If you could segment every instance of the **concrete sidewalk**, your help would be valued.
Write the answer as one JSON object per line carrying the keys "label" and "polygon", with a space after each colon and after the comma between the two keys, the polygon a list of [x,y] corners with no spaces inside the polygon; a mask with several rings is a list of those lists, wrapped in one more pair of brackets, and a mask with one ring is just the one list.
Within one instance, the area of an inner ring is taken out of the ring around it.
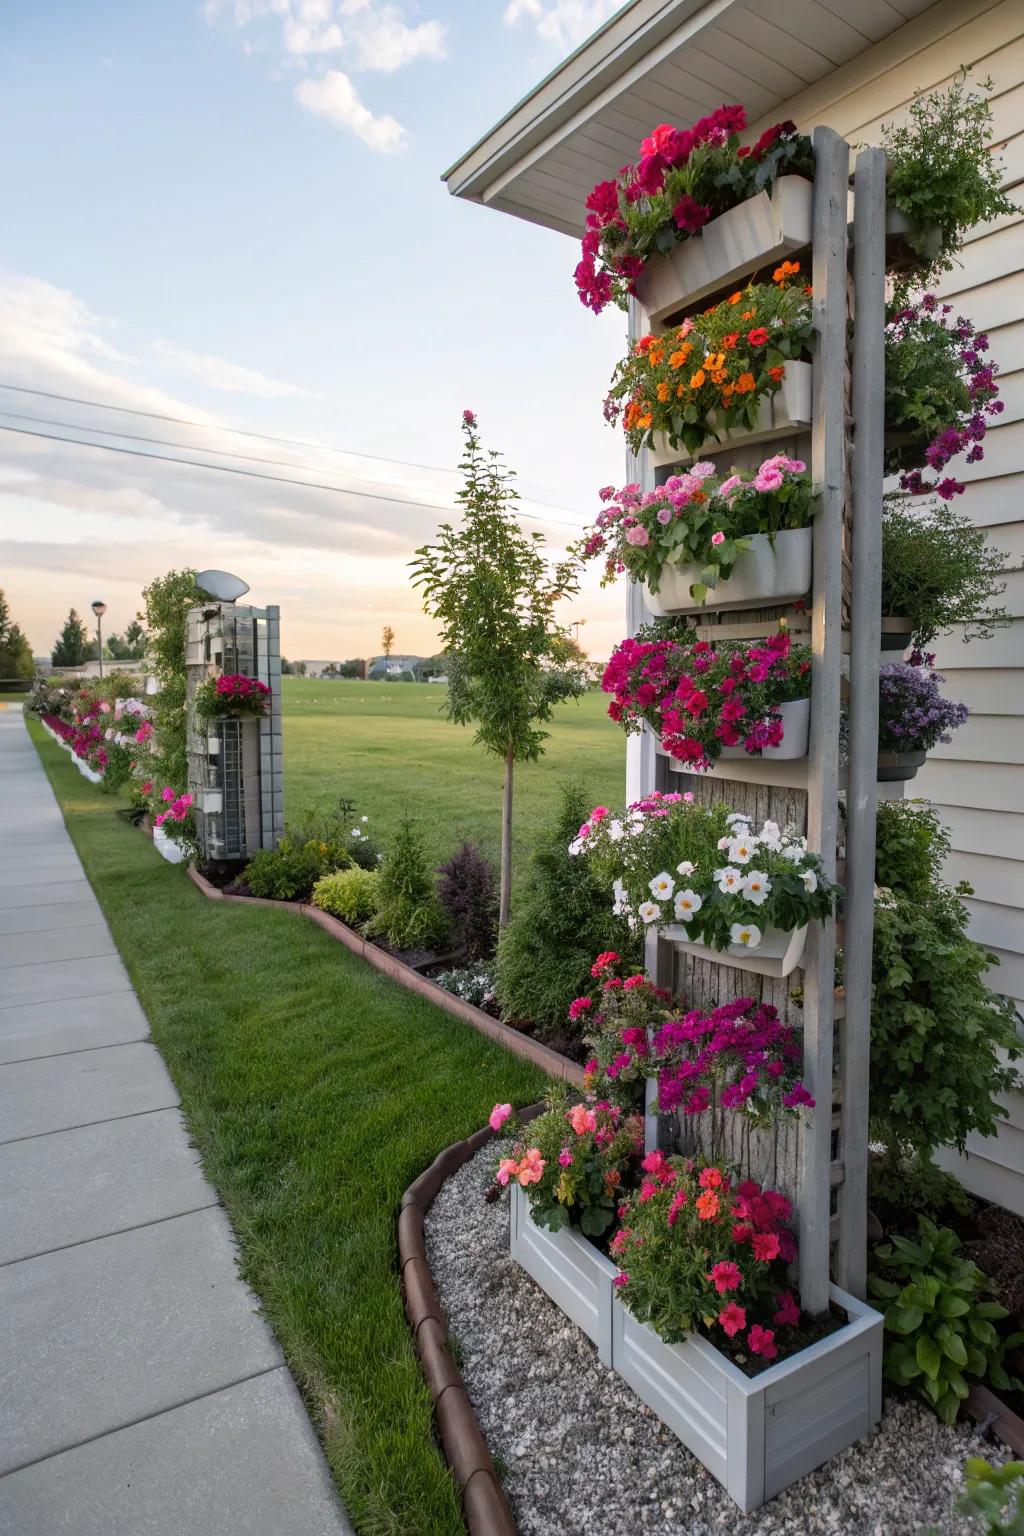
{"label": "concrete sidewalk", "polygon": [[190,1147],[172,1084],[67,832],[18,707],[0,708],[0,1326],[0,1536],[351,1536],[321,1451],[277,1342],[237,1274],[231,1228]]}

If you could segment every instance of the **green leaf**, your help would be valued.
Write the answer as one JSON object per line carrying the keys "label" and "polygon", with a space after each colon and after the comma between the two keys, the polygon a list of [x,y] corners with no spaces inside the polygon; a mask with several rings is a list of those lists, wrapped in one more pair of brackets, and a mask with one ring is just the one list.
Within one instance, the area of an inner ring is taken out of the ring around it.
{"label": "green leaf", "polygon": [[950,1292],[945,1292],[939,1300],[939,1311],[944,1317],[951,1318],[963,1316],[971,1310],[970,1305],[966,1299]]}
{"label": "green leaf", "polygon": [[938,1376],[942,1361],[941,1351],[935,1341],[930,1335],[924,1334],[917,1341],[915,1354],[917,1361],[925,1375],[934,1381]]}
{"label": "green leaf", "polygon": [[924,1311],[919,1307],[912,1307],[898,1304],[889,1308],[885,1317],[885,1326],[889,1331],[899,1334],[910,1334],[915,1332],[921,1325],[924,1319]]}
{"label": "green leaf", "polygon": [[945,1357],[961,1369],[967,1365],[968,1355],[967,1349],[962,1337],[947,1325],[943,1325],[936,1331],[936,1338]]}

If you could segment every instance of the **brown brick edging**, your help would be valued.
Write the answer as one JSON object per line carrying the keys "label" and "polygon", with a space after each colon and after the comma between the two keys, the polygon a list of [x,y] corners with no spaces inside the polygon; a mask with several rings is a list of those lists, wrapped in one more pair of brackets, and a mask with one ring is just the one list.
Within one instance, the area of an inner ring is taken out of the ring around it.
{"label": "brown brick edging", "polygon": [[546,1045],[495,1019],[481,1009],[457,997],[368,940],[333,916],[307,904],[228,894],[213,885],[193,866],[188,865],[187,876],[208,899],[289,910],[306,918],[384,974],[472,1027],[508,1050],[532,1062],[548,1075],[580,1088],[583,1084],[583,1067]]}
{"label": "brown brick edging", "polygon": [[[464,1517],[470,1536],[517,1536],[517,1527],[496,1474],[490,1453],[478,1424],[462,1378],[449,1349],[447,1329],[427,1259],[424,1235],[424,1216],[444,1183],[496,1135],[488,1126],[443,1150],[406,1190],[401,1203],[397,1230],[399,1257],[406,1311],[432,1401],[444,1454],[462,1492]],[[521,1111],[518,1118],[525,1123],[544,1110],[543,1102]]]}

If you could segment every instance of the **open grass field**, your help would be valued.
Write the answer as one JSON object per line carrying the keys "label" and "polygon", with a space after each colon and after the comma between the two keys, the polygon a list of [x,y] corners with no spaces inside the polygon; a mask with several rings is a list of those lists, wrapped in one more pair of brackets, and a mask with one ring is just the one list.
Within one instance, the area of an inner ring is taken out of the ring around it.
{"label": "open grass field", "polygon": [[457,1490],[433,1443],[431,1407],[404,1314],[397,1270],[396,1223],[403,1190],[442,1148],[480,1128],[495,1101],[530,1103],[543,1094],[546,1080],[536,1069],[387,979],[293,912],[210,903],[188,880],[183,869],[161,861],[146,836],[116,815],[121,797],[102,794],[79,775],[69,758],[32,719],[29,728],[79,854],[179,1091],[193,1140],[231,1218],[240,1247],[243,1274],[260,1298],[322,1435],[330,1464],[359,1536],[457,1536],[464,1531]]}
{"label": "open grass field", "polygon": [[[370,683],[287,677],[283,679],[285,800],[286,821],[312,809],[328,809],[342,795],[354,801],[379,836],[386,836],[406,810],[422,824],[431,853],[440,859],[448,855],[463,836],[478,841],[494,859],[499,849],[502,763],[473,744],[473,730],[449,724],[443,714],[443,685]],[[558,785],[570,778],[581,780],[592,803],[620,804],[625,793],[625,736],[607,716],[607,696],[595,689],[578,701],[562,704],[551,724],[545,755],[536,763],[517,764],[514,819],[514,858],[520,879],[538,829],[551,819],[558,801]]]}

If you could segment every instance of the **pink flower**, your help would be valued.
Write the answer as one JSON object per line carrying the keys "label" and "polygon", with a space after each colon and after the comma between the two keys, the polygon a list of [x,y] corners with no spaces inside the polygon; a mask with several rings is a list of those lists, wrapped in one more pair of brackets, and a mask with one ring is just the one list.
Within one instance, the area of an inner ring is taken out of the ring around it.
{"label": "pink flower", "polygon": [[716,547],[722,544],[725,540],[725,534],[721,531],[716,531],[711,537],[711,544]]}
{"label": "pink flower", "polygon": [[753,1325],[748,1334],[748,1343],[752,1353],[761,1355],[768,1360],[776,1358],[778,1351],[774,1341],[774,1330],[763,1328],[759,1325]]}
{"label": "pink flower", "polygon": [[685,1188],[679,1188],[673,1196],[667,1215],[667,1223],[670,1227],[674,1226],[682,1209],[687,1202],[688,1197]]}
{"label": "pink flower", "polygon": [[587,1010],[592,1006],[592,1000],[588,995],[574,999],[571,1003],[568,1012],[568,1016],[571,1021],[575,1021]]}
{"label": "pink flower", "polygon": [[583,1104],[575,1104],[568,1113],[567,1117],[575,1134],[581,1136],[596,1129],[597,1121],[595,1112],[589,1109]]}
{"label": "pink flower", "polygon": [[574,1159],[568,1147],[564,1147],[559,1154],[558,1161],[562,1167],[568,1167],[573,1165]]}
{"label": "pink flower", "polygon": [[713,1281],[716,1291],[720,1294],[737,1289],[741,1286],[742,1280],[741,1273],[737,1265],[731,1261],[722,1261],[714,1264],[707,1278]]}
{"label": "pink flower", "polygon": [[755,1259],[764,1262],[770,1262],[779,1256],[780,1245],[778,1236],[774,1233],[754,1233],[752,1240],[752,1246]]}
{"label": "pink flower", "polygon": [[524,1188],[540,1181],[546,1164],[538,1148],[531,1148],[526,1153],[515,1172],[520,1184]]}
{"label": "pink flower", "polygon": [[174,790],[170,786],[165,786],[161,793],[161,800],[165,802],[173,802],[176,798]]}
{"label": "pink flower", "polygon": [[161,827],[163,825],[167,818],[168,813],[164,812],[156,815],[154,819],[154,823],[157,827]]}
{"label": "pink flower", "polygon": [[635,547],[646,547],[649,543],[649,536],[647,530],[640,523],[628,528],[625,535],[626,542]]}
{"label": "pink flower", "polygon": [[746,1326],[746,1314],[745,1309],[735,1302],[731,1302],[718,1313],[718,1321],[728,1336],[732,1338]]}
{"label": "pink flower", "polygon": [[512,1114],[512,1107],[510,1103],[496,1103],[489,1116],[489,1126],[497,1133]]}
{"label": "pink flower", "polygon": [[473,411],[469,409],[464,409],[462,415],[462,419],[464,424],[469,427],[475,427],[477,424],[477,420]]}
{"label": "pink flower", "polygon": [[778,1309],[774,1315],[774,1322],[781,1326],[794,1326],[799,1322],[800,1309],[789,1291],[778,1294],[775,1299]]}
{"label": "pink flower", "polygon": [[628,1274],[623,1272],[615,1276],[612,1283],[616,1288],[621,1290],[628,1282]]}
{"label": "pink flower", "polygon": [[505,1158],[500,1161],[496,1177],[498,1183],[503,1187],[507,1186],[511,1178],[516,1174],[518,1167],[517,1159],[511,1158]]}
{"label": "pink flower", "polygon": [[721,1187],[723,1183],[723,1174],[717,1167],[709,1166],[701,1171],[698,1181],[701,1189],[716,1189]]}

